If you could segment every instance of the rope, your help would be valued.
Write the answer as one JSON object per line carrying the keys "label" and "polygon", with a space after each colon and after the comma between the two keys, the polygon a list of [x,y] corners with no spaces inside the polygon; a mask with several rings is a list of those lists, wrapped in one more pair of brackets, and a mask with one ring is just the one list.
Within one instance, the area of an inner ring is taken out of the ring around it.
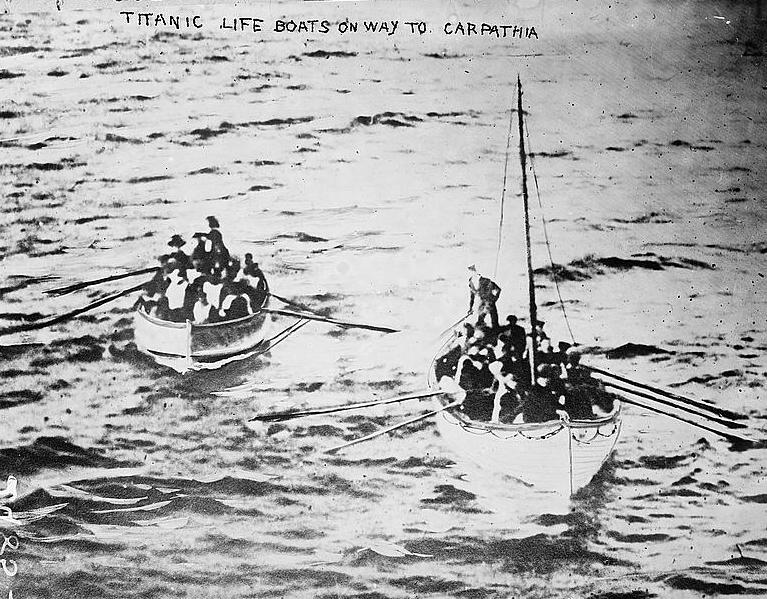
{"label": "rope", "polygon": [[510,107],[509,116],[509,128],[507,138],[507,142],[504,167],[502,193],[500,205],[500,212],[498,234],[498,239],[495,264],[493,278],[496,278],[499,265],[500,255],[502,246],[505,196],[507,188],[507,176],[509,157],[510,143],[513,124],[513,117],[514,109]]}
{"label": "rope", "polygon": [[574,345],[577,344],[571,327],[562,296],[554,261],[552,255],[547,226],[547,222],[544,213],[538,182],[537,175],[534,164],[534,155],[531,147],[529,130],[525,122],[525,131],[528,142],[530,165],[533,176],[538,202],[540,208],[542,224],[549,262],[552,268],[552,274],[559,303],[569,335]]}

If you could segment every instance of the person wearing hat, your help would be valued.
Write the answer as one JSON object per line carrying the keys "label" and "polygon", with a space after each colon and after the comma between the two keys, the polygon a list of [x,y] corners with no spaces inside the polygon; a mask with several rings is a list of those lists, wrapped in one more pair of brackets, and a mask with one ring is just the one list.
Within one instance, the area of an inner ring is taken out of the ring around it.
{"label": "person wearing hat", "polygon": [[536,320],[535,328],[536,338],[539,345],[544,339],[548,340],[549,338],[544,329],[545,322],[540,320]]}
{"label": "person wearing hat", "polygon": [[176,267],[182,270],[185,270],[191,267],[191,263],[188,255],[181,249],[185,244],[185,242],[181,236],[177,234],[174,234],[167,244],[174,249],[169,256],[170,260],[175,261]]}
{"label": "person wearing hat", "polygon": [[491,326],[493,329],[497,329],[499,325],[496,303],[500,295],[501,289],[497,284],[490,279],[480,275],[477,271],[475,265],[468,266],[469,276],[470,301],[469,312],[473,312],[476,299],[479,298],[477,313],[477,322],[484,322],[486,314],[490,316]]}

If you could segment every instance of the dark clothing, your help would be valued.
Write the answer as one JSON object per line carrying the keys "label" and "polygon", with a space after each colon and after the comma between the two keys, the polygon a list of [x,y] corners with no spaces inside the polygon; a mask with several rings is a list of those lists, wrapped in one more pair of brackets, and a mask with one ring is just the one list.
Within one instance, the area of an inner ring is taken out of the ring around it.
{"label": "dark clothing", "polygon": [[436,360],[435,365],[435,375],[438,382],[444,375],[453,378],[455,375],[457,370],[458,362],[461,356],[462,351],[460,346],[456,346],[441,357]]}
{"label": "dark clothing", "polygon": [[229,309],[225,311],[225,320],[232,320],[244,317],[249,315],[247,301],[243,296],[239,296],[231,302]]}
{"label": "dark clothing", "polygon": [[516,359],[521,361],[526,348],[527,336],[524,328],[516,324],[510,326],[508,330],[508,336],[510,349]]}
{"label": "dark clothing", "polygon": [[521,408],[521,399],[516,391],[507,390],[500,398],[500,408],[499,421],[502,423],[512,423]]}
{"label": "dark clothing", "polygon": [[197,245],[194,249],[191,255],[191,261],[194,262],[199,261],[199,268],[200,272],[207,274],[211,271],[212,265],[211,255],[206,251],[204,239],[200,239]]}
{"label": "dark clothing", "polygon": [[175,251],[170,254],[170,259],[175,262],[176,268],[180,271],[184,271],[191,268],[191,261],[188,255],[179,248]]}
{"label": "dark clothing", "polygon": [[488,389],[482,389],[480,390],[473,390],[468,392],[461,408],[468,418],[479,421],[489,421],[492,415],[494,399],[494,394]]}
{"label": "dark clothing", "polygon": [[482,320],[485,314],[489,314],[491,319],[491,327],[497,329],[499,325],[497,310],[495,305],[497,300],[500,295],[501,289],[497,284],[490,279],[479,275],[478,285],[475,287],[472,277],[469,279],[470,297],[470,312],[474,307],[475,299],[479,296],[478,316],[478,320]]}
{"label": "dark clothing", "polygon": [[467,391],[472,390],[482,390],[485,386],[481,378],[481,368],[475,367],[471,360],[465,360],[460,367],[460,377],[457,384],[463,389]]}
{"label": "dark clothing", "polygon": [[586,386],[581,385],[579,386],[569,386],[565,395],[565,404],[564,408],[567,412],[570,418],[574,420],[585,420],[594,419],[595,416],[592,409],[591,398],[593,390]]}
{"label": "dark clothing", "polygon": [[528,391],[522,401],[522,409],[523,417],[525,422],[544,422],[558,419],[556,411],[559,407],[556,398],[549,388],[535,386]]}
{"label": "dark clothing", "polygon": [[214,262],[218,262],[221,267],[224,267],[228,265],[230,258],[229,250],[224,246],[222,235],[218,229],[211,229],[207,236],[207,237],[211,242],[212,250],[211,248],[212,260]]}

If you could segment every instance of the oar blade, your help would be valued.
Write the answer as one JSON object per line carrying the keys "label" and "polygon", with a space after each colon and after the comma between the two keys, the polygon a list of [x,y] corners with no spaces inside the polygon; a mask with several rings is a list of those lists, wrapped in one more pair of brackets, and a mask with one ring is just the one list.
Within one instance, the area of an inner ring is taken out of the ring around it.
{"label": "oar blade", "polygon": [[109,282],[155,272],[160,267],[149,267],[138,270],[81,282],[66,286],[52,289],[44,291],[45,294],[56,297],[62,296],[95,285],[102,283]]}
{"label": "oar blade", "polygon": [[751,447],[760,443],[760,442],[754,439],[696,421],[660,408],[656,405],[642,401],[631,393],[624,390],[616,390],[621,396],[622,401],[629,404],[638,406],[653,412],[672,418],[717,435],[741,447]]}
{"label": "oar blade", "polygon": [[278,412],[267,413],[254,416],[248,421],[273,422],[281,422],[308,416],[316,415],[329,414],[345,411],[374,407],[414,400],[418,400],[432,397],[446,393],[445,391],[428,391],[426,392],[412,393],[407,395],[379,400],[375,400],[301,410],[290,410]]}
{"label": "oar blade", "polygon": [[398,429],[425,419],[444,411],[460,406],[463,402],[462,398],[437,409],[380,430],[370,434],[330,448],[323,451],[330,456],[344,449],[373,439]]}
{"label": "oar blade", "polygon": [[670,391],[627,378],[593,366],[582,364],[582,366],[596,374],[611,378],[638,388],[648,391],[679,403],[685,404],[733,420],[747,420],[748,416],[734,411],[701,401],[686,397]]}
{"label": "oar blade", "polygon": [[347,322],[321,316],[311,313],[298,312],[279,309],[271,309],[263,308],[262,312],[273,314],[323,322],[344,328],[356,328],[360,329],[386,333],[396,333],[401,331],[397,329],[364,323],[359,323]]}

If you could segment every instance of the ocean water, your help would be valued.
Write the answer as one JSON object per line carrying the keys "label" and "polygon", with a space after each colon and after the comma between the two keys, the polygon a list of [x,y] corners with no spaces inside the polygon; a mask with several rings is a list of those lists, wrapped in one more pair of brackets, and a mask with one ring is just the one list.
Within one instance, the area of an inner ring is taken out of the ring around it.
{"label": "ocean water", "polygon": [[[155,364],[134,348],[131,298],[43,331],[0,338],[0,474],[20,479],[15,523],[2,524],[20,543],[3,554],[19,566],[16,576],[0,576],[0,590],[12,588],[14,597],[580,597],[634,599],[650,597],[755,596],[767,593],[766,445],[742,450],[710,434],[628,405],[615,454],[586,489],[571,499],[543,493],[509,478],[491,477],[443,444],[431,419],[332,456],[322,450],[425,411],[431,406],[407,404],[270,425],[250,423],[252,415],[270,410],[351,402],[421,390],[442,332],[467,310],[466,265],[473,263],[502,282],[501,310],[524,314],[516,131],[511,137],[502,250],[497,251],[509,114],[520,74],[541,206],[532,180],[533,238],[541,315],[552,339],[570,339],[557,303],[555,273],[573,332],[588,363],[749,414],[747,435],[764,439],[767,311],[765,307],[765,21],[757,6],[741,3],[644,2],[561,6],[530,2],[489,9],[474,3],[352,3],[268,4],[164,9],[215,21],[228,14],[282,18],[424,19],[434,28],[427,36],[260,35],[209,28],[176,32],[126,26],[108,9],[33,13],[17,8],[0,15],[0,257],[0,326],[75,308],[131,284],[133,278],[54,299],[41,293],[48,287],[150,266],[175,231],[188,236],[215,213],[233,253],[254,253],[276,292],[336,318],[402,328],[394,336],[311,323],[264,355],[213,372],[178,374]],[[446,37],[438,30],[449,19],[535,24],[539,40]],[[556,267],[549,266],[542,214]]]}

